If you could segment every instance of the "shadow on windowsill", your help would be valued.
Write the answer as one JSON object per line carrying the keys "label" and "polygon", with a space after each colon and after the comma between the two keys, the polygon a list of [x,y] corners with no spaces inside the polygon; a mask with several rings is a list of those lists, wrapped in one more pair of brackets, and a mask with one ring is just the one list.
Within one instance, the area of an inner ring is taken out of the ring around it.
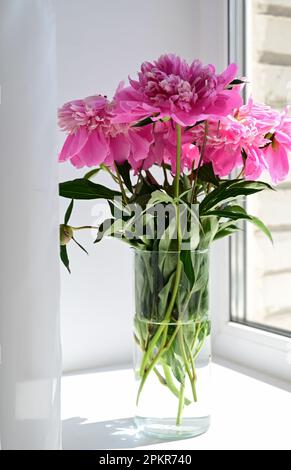
{"label": "shadow on windowsill", "polygon": [[128,448],[128,449],[152,445],[163,442],[161,440],[145,436],[138,432],[134,425],[133,418],[120,419],[102,422],[88,423],[85,418],[76,417],[63,421],[63,450],[107,450]]}

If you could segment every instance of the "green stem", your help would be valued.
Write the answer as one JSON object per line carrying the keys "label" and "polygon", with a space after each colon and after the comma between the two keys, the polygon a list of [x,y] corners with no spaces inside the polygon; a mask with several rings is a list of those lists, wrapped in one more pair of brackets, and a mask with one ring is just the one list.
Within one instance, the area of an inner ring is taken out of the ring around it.
{"label": "green stem", "polygon": [[141,367],[140,374],[142,376],[144,375],[146,366],[152,355],[155,347],[160,337],[166,328],[167,329],[176,300],[177,295],[178,293],[181,276],[182,270],[182,263],[179,258],[176,272],[175,279],[172,296],[167,310],[165,316],[165,320],[159,326],[144,355]]}
{"label": "green stem", "polygon": [[192,342],[191,346],[191,350],[192,352],[194,348],[198,338],[201,328],[201,323],[196,323],[196,328],[195,335]]}
{"label": "green stem", "polygon": [[174,193],[176,198],[180,197],[179,196],[179,186],[181,170],[181,149],[182,133],[182,129],[180,125],[176,123],[176,134],[177,138],[176,151],[176,174],[174,182]]}
{"label": "green stem", "polygon": [[100,167],[102,169],[105,171],[111,176],[115,183],[119,183],[118,179],[105,164],[101,164]]}
{"label": "green stem", "polygon": [[161,384],[167,386],[167,382],[165,378],[161,375],[157,368],[155,366],[154,371],[158,379]]}
{"label": "green stem", "polygon": [[[163,367],[166,383],[166,384],[172,393],[178,398],[180,397],[180,393],[173,380],[170,367],[168,365],[164,364]],[[187,406],[191,404],[191,401],[187,398],[185,398],[184,401]]]}
{"label": "green stem", "polygon": [[137,396],[136,404],[138,405],[140,396],[143,388],[147,379],[151,372],[158,362],[163,354],[170,348],[175,338],[179,331],[180,325],[178,325],[167,346],[166,343],[166,336],[164,332],[164,337],[160,348],[158,352],[152,362],[144,373],[141,375],[142,377]]}
{"label": "green stem", "polygon": [[120,174],[116,162],[114,165],[115,167],[117,178],[120,188],[122,194],[123,200],[125,204],[129,204],[127,203],[129,202],[123,185],[122,179]]}
{"label": "green stem", "polygon": [[98,229],[98,227],[94,226],[83,226],[79,227],[70,227],[75,231],[83,230],[92,229]]}
{"label": "green stem", "polygon": [[178,413],[177,415],[176,424],[177,426],[181,425],[183,409],[184,409],[184,399],[185,387],[185,383],[182,383],[180,388],[179,399]]}
{"label": "green stem", "polygon": [[195,393],[194,394],[194,401],[195,403],[198,401],[197,394],[196,385],[197,381],[197,377],[195,364],[192,353],[192,350],[190,350],[188,344],[187,346],[187,342],[186,344],[190,360],[191,370],[192,368],[192,374],[194,386]]}
{"label": "green stem", "polygon": [[202,164],[206,148],[208,133],[208,122],[206,119],[205,124],[205,130],[203,142],[201,152],[199,161],[197,169],[195,173],[194,182],[191,197],[191,203],[197,203],[196,186],[197,186],[198,178],[199,171]]}
{"label": "green stem", "polygon": [[[185,301],[183,310],[182,315],[183,319],[189,304],[193,296],[193,295],[197,288],[196,281],[195,281],[190,291],[187,296]],[[196,279],[199,278],[196,273],[200,273],[199,272],[201,265],[201,261],[197,260],[199,261],[199,265],[197,266],[195,266]],[[201,300],[200,300],[199,301],[199,306],[200,308],[200,304]],[[200,299],[201,299],[201,290],[200,292]],[[199,308],[195,309],[199,312]]]}
{"label": "green stem", "polygon": [[206,339],[207,333],[207,329],[205,329],[202,340],[201,341],[199,346],[195,352],[194,357],[193,355],[193,360],[194,362],[197,358],[202,349],[202,348],[204,345]]}
{"label": "green stem", "polygon": [[186,372],[188,376],[191,386],[194,401],[197,402],[197,397],[196,386],[195,381],[196,377],[193,377],[189,366],[189,361],[185,350],[184,339],[183,331],[182,328],[179,332],[179,344],[184,362]]}
{"label": "green stem", "polygon": [[180,253],[181,249],[182,239],[181,227],[180,214],[180,203],[179,198],[180,192],[180,188],[179,181],[180,183],[181,165],[182,143],[182,131],[181,126],[177,124],[176,127],[177,138],[176,159],[176,166],[175,189],[175,196],[177,200],[176,214],[177,230],[177,238],[178,252]]}
{"label": "green stem", "polygon": [[[160,324],[143,357],[140,371],[140,375],[142,378],[138,392],[137,399],[137,404],[138,404],[141,392],[148,377],[152,370],[158,362],[163,353],[169,348],[179,331],[179,327],[177,327],[169,342],[167,347],[165,347],[167,339],[168,327],[178,294],[181,279],[182,269],[182,263],[179,256],[178,260],[173,289],[171,299],[166,312],[164,322]],[[176,210],[177,230],[178,252],[180,252],[181,248],[182,238],[181,233],[179,200],[180,188],[181,159],[182,149],[182,130],[181,126],[177,124],[176,127],[177,138],[176,161],[176,176],[174,182],[174,191],[177,202]],[[163,333],[162,343],[158,352],[149,366],[148,365],[158,341]],[[184,404],[184,391],[183,393],[183,406]],[[182,414],[183,407],[182,406],[181,412]],[[180,395],[180,401],[181,399],[181,393]]]}

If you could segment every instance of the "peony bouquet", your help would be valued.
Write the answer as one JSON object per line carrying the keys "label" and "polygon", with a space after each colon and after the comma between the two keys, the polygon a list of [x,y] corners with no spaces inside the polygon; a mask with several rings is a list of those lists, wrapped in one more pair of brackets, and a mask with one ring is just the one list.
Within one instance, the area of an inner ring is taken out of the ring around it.
{"label": "peony bouquet", "polygon": [[[164,414],[154,421],[152,411],[146,412],[140,403],[143,390],[148,404],[151,396],[146,397],[147,382],[156,381],[166,395],[177,402],[174,426],[177,431],[187,420],[187,408],[195,407],[199,399],[199,381],[197,367],[210,333],[210,321],[208,313],[208,249],[213,241],[229,236],[242,228],[241,221],[251,221],[272,240],[270,232],[261,220],[247,213],[244,202],[245,197],[272,188],[271,184],[257,180],[266,175],[266,181],[277,183],[285,179],[289,171],[288,152],[291,148],[291,120],[286,111],[280,112],[250,99],[244,105],[240,95],[245,80],[237,79],[237,66],[232,64],[221,74],[217,74],[214,65],[203,65],[198,59],[190,64],[173,54],[162,55],[157,61],[143,63],[136,79],[129,79],[129,85],[120,84],[112,101],[101,95],[97,95],[67,103],[59,111],[59,126],[68,134],[59,156],[60,162],[70,161],[75,168],[91,167],[84,177],[60,184],[60,195],[71,200],[61,228],[61,258],[66,267],[70,269],[67,248],[71,239],[77,243],[74,235],[75,229],[69,225],[75,200],[90,200],[105,199],[109,204],[110,216],[97,227],[96,244],[105,236],[119,238],[133,247],[135,254],[136,311],[134,325],[134,337],[137,347],[137,358],[136,374],[138,382],[137,405],[141,407],[136,416],[151,424],[151,429],[162,429],[158,424]],[[100,171],[109,173],[113,185],[109,188],[97,183]]]}

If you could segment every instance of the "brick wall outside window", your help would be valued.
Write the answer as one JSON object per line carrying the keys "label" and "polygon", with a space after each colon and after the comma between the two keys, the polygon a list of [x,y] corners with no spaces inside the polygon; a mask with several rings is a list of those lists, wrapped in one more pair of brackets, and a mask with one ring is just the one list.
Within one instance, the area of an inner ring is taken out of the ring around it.
{"label": "brick wall outside window", "polygon": [[[260,233],[253,229],[248,229],[247,280],[247,312],[250,320],[291,331],[291,172],[287,181],[279,185],[277,193],[268,192],[252,198],[248,204],[248,211],[262,218],[272,230],[275,246],[271,246],[269,241]],[[278,109],[284,109],[286,105],[291,103],[291,0],[251,0],[251,12],[248,19],[251,23],[250,34],[248,41],[248,59],[251,82],[251,91],[255,100],[264,102]]]}

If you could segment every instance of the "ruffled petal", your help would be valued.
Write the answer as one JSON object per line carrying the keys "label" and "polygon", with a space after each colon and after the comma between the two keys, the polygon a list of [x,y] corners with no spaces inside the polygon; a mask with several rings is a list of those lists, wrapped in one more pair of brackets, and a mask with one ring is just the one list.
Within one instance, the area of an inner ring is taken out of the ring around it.
{"label": "ruffled petal", "polygon": [[242,164],[241,148],[236,148],[232,146],[224,146],[226,147],[219,148],[212,152],[208,156],[208,160],[212,162],[214,171],[216,175],[220,177],[224,177],[229,175],[234,169]]}
{"label": "ruffled petal", "polygon": [[289,165],[288,154],[286,148],[282,145],[276,143],[267,147],[264,152],[270,174],[273,182],[276,183],[283,181],[287,176],[289,172]]}
{"label": "ruffled petal", "polygon": [[88,132],[85,128],[81,127],[76,133],[70,134],[67,137],[65,142],[59,155],[59,161],[62,162],[66,161],[79,154],[79,153],[86,144],[89,136]]}
{"label": "ruffled petal", "polygon": [[220,84],[225,85],[223,86],[230,84],[237,76],[238,72],[238,68],[236,64],[235,63],[231,63],[224,72],[218,76],[218,80]]}
{"label": "ruffled petal", "polygon": [[111,137],[110,140],[109,147],[110,145],[110,152],[112,159],[118,163],[118,164],[123,163],[128,159],[130,152],[130,143],[128,138],[123,134],[119,134],[115,137]]}
{"label": "ruffled petal", "polygon": [[275,133],[275,140],[281,144],[283,144],[286,146],[288,146],[288,149],[291,150],[291,136],[287,134],[287,133],[282,130],[277,130]]}
{"label": "ruffled petal", "polygon": [[131,146],[131,152],[134,160],[138,161],[146,158],[148,155],[151,143],[144,135],[133,130],[130,130],[128,134]]}
{"label": "ruffled petal", "polygon": [[104,162],[109,152],[108,144],[106,139],[103,133],[96,130],[89,133],[88,139],[86,144],[81,150],[78,154],[82,161],[89,167],[96,166]]}
{"label": "ruffled petal", "polygon": [[247,150],[247,158],[245,164],[245,178],[248,180],[255,180],[259,179],[262,173],[266,168],[267,165],[264,153],[261,149],[260,149],[251,148]]}
{"label": "ruffled petal", "polygon": [[76,155],[70,159],[71,164],[76,168],[79,169],[83,168],[85,165],[85,164],[81,158],[77,155]]}

